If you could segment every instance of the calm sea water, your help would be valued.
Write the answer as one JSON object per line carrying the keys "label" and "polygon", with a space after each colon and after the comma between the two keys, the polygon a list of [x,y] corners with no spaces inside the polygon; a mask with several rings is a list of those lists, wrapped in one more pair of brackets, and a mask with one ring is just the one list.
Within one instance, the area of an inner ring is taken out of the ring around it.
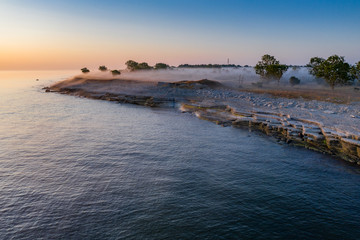
{"label": "calm sea water", "polygon": [[42,92],[41,87],[74,74],[74,72],[0,72],[0,239],[360,239],[360,168],[318,153],[277,143],[270,138],[243,130],[222,127],[173,110],[154,109]]}

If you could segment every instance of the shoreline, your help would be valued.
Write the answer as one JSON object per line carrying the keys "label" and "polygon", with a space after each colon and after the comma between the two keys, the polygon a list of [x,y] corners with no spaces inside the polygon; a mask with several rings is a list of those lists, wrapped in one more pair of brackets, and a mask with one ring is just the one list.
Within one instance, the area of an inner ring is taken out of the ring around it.
{"label": "shoreline", "polygon": [[238,90],[229,88],[218,82],[205,79],[196,81],[160,82],[115,79],[94,79],[78,76],[67,80],[56,83],[49,87],[45,88],[46,92],[55,92],[94,99],[127,103],[151,107],[178,107],[180,111],[190,113],[201,119],[213,122],[220,125],[248,129],[260,132],[289,144],[306,148],[335,156],[349,162],[360,164],[360,122],[360,117],[353,112],[360,111],[359,104],[338,104],[311,100],[280,98],[276,98],[267,94],[263,94]]}

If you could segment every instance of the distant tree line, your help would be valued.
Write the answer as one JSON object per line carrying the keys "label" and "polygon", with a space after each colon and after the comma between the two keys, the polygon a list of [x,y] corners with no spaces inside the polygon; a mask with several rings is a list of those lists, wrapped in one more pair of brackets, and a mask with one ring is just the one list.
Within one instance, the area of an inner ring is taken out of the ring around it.
{"label": "distant tree line", "polygon": [[[131,60],[130,60],[125,63],[127,67],[128,70],[133,71],[139,70],[160,69],[164,69],[172,68],[174,67],[170,67],[168,64],[162,63],[156,63],[155,66],[150,66],[145,62],[139,63],[135,61]],[[193,65],[189,64],[181,64],[177,67],[180,68],[224,68],[228,67],[230,68],[241,67],[240,65],[230,64],[197,64]]]}
{"label": "distant tree line", "polygon": [[230,64],[197,64],[193,65],[189,64],[182,64],[177,67],[179,68],[224,68],[231,67],[229,68],[241,67],[240,65]]}
{"label": "distant tree line", "polygon": [[126,65],[128,70],[130,71],[143,70],[147,70],[154,69],[156,70],[161,69],[165,69],[170,68],[170,66],[164,63],[156,63],[155,66],[151,66],[147,63],[145,62],[139,63],[135,61],[131,60],[129,60],[124,64]]}
{"label": "distant tree line", "polygon": [[[145,70],[150,70],[152,69],[156,70],[163,69],[176,68],[174,67],[170,67],[168,64],[164,63],[157,63],[153,66],[150,66],[148,63],[144,62],[139,63],[133,60],[128,60],[125,64],[128,70],[130,71]],[[194,65],[186,64],[182,64],[177,67],[179,68],[224,68],[228,67],[231,68],[237,67],[241,67],[240,65],[230,64],[200,64]],[[107,67],[103,65],[100,65],[98,69],[103,72],[109,71]],[[85,67],[80,70],[84,73],[87,73],[91,71],[87,68]],[[120,70],[109,70],[115,75],[120,74]],[[247,65],[243,66],[246,67],[250,67]]]}
{"label": "distant tree line", "polygon": [[[127,67],[128,70],[133,71],[140,70],[159,69],[165,69],[170,68],[170,66],[164,63],[156,63],[155,66],[151,66],[147,63],[145,62],[139,63],[132,60],[130,60],[125,63]],[[98,70],[104,72],[108,71],[108,68],[106,66],[102,65],[98,67]],[[120,75],[122,71],[118,70],[110,70],[110,72],[114,75]],[[88,73],[91,71],[87,68],[85,67],[81,69],[82,73]]]}

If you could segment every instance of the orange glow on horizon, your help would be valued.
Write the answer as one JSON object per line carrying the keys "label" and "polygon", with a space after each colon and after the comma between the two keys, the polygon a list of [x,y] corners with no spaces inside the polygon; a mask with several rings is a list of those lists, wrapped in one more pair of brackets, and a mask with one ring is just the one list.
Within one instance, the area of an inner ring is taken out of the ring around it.
{"label": "orange glow on horizon", "polygon": [[[41,69],[45,70],[58,69],[77,69],[81,67],[96,68],[100,65],[104,65],[114,69],[121,69],[125,68],[125,62],[129,59],[140,62],[147,62],[151,65],[161,62],[176,66],[180,64],[188,63],[192,64],[201,63],[226,63],[227,56],[221,52],[210,54],[198,49],[190,49],[186,51],[182,51],[179,49],[175,50],[152,48],[154,49],[133,47],[126,51],[120,47],[117,50],[112,47],[97,49],[91,49],[70,47],[66,48],[62,47],[57,48],[53,47],[30,46],[25,48],[0,48],[0,70],[30,70]],[[250,64],[246,63],[246,56],[242,56],[244,64]],[[232,63],[239,64],[231,57]]]}

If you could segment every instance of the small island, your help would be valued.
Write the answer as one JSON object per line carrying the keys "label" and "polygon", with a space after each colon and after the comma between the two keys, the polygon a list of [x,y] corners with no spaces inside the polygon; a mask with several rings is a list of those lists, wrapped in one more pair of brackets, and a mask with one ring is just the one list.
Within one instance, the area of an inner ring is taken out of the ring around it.
{"label": "small island", "polygon": [[[46,89],[47,92],[55,92],[94,99],[141,105],[151,107],[176,108],[185,113],[191,113],[201,119],[210,121],[223,126],[229,126],[257,131],[273,137],[277,141],[322,152],[360,165],[360,92],[358,87],[349,83],[355,80],[358,76],[360,64],[352,67],[344,62],[344,58],[333,55],[326,60],[321,58],[312,58],[306,68],[318,79],[322,78],[328,83],[327,87],[317,84],[301,84],[301,79],[294,76],[290,76],[288,84],[281,84],[280,80],[289,67],[281,64],[272,56],[264,55],[262,59],[253,69],[259,77],[259,81],[247,81],[241,78],[231,81],[220,81],[209,79],[184,79],[178,80],[179,76],[183,78],[186,64],[180,67],[182,75],[167,64],[159,63],[153,68],[146,63],[138,63],[134,61],[127,61],[127,70],[109,70],[104,66],[99,66],[100,74],[91,72],[86,68],[82,68],[84,73],[54,84]],[[329,76],[321,69],[324,62],[328,67],[330,62],[335,62],[337,67],[342,66],[341,76]],[[225,66],[224,70],[218,65],[208,65],[211,71],[229,71],[230,66]],[[242,68],[239,66],[234,64],[234,68]],[[190,67],[190,73],[196,67]],[[345,70],[348,74],[344,75]]]}

